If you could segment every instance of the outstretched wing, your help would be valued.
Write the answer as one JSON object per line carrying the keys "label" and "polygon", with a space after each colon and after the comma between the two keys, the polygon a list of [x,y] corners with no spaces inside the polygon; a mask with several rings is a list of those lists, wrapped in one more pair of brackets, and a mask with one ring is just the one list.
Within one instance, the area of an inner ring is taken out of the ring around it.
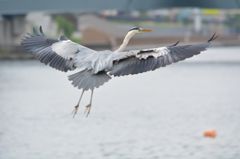
{"label": "outstretched wing", "polygon": [[46,37],[42,30],[42,27],[40,27],[40,33],[33,29],[34,35],[28,33],[29,36],[22,36],[24,37],[21,42],[21,44],[27,52],[28,52],[41,62],[54,68],[58,70],[66,72],[69,70],[73,70],[76,66],[74,65],[77,54],[93,52],[95,52],[95,51],[78,44],[73,42],[65,37],[66,36],[62,36],[58,39],[54,39]]}
{"label": "outstretched wing", "polygon": [[215,40],[218,36],[214,35],[207,42],[199,44],[192,45],[188,45],[176,46],[178,42],[175,44],[170,46],[151,49],[141,50],[136,50],[128,51],[129,53],[134,52],[134,56],[129,57],[124,59],[116,60],[109,74],[115,76],[122,76],[132,74],[136,74],[145,72],[169,65],[176,62],[184,60],[193,56],[196,55],[200,54],[200,52],[206,50],[207,47],[209,47],[211,41]]}

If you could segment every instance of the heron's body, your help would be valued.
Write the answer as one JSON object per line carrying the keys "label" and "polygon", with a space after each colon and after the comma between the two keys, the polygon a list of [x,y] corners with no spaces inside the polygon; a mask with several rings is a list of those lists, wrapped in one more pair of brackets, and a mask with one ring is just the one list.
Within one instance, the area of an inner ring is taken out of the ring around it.
{"label": "heron's body", "polygon": [[[165,47],[154,48],[142,50],[136,50],[124,51],[125,48],[132,36],[139,33],[152,31],[150,30],[144,30],[140,28],[132,28],[128,33],[119,49],[114,52],[108,50],[102,51],[96,51],[75,43],[63,36],[58,39],[52,39],[45,36],[40,26],[40,34],[34,29],[35,35],[28,34],[22,41],[21,45],[37,59],[41,62],[63,72],[71,71],[77,68],[78,72],[69,76],[69,80],[72,81],[73,86],[83,90],[79,101],[73,113],[76,114],[78,107],[84,91],[93,90],[99,87],[110,80],[112,76],[121,76],[146,72],[180,61],[198,54],[206,49],[210,45],[210,41],[214,40],[217,37],[213,36],[208,42],[194,45],[190,45],[176,46],[177,44]],[[92,97],[91,97],[90,103],[87,107],[87,116],[90,112]]]}

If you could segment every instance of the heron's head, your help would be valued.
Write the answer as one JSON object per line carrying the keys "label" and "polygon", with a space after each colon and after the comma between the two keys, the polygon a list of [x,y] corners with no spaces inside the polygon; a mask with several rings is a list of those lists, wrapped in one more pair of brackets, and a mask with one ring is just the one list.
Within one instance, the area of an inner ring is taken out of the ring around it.
{"label": "heron's head", "polygon": [[149,30],[136,27],[134,27],[130,29],[129,32],[129,33],[136,34],[148,32],[150,32],[154,30]]}

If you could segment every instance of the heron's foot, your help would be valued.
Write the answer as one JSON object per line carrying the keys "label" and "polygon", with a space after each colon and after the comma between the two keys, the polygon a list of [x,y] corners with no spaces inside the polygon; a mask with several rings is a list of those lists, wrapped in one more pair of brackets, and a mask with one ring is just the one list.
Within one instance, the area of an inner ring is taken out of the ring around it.
{"label": "heron's foot", "polygon": [[76,106],[75,107],[72,113],[71,114],[73,115],[73,119],[77,113],[79,105],[78,107],[78,105]]}
{"label": "heron's foot", "polygon": [[90,113],[91,108],[91,104],[90,104],[86,106],[86,109],[84,113],[86,114],[86,116],[87,118]]}

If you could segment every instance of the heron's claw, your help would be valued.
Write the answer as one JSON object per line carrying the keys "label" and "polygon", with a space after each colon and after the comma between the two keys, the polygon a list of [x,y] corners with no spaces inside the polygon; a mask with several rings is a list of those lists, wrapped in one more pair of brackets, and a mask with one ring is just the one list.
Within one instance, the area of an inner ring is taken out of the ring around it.
{"label": "heron's claw", "polygon": [[72,113],[71,114],[73,115],[73,119],[77,113],[79,105],[78,107],[78,105],[76,106],[75,107]]}
{"label": "heron's claw", "polygon": [[86,106],[86,111],[85,109],[84,115],[85,113],[87,118],[90,113],[91,108],[91,104],[90,104]]}

